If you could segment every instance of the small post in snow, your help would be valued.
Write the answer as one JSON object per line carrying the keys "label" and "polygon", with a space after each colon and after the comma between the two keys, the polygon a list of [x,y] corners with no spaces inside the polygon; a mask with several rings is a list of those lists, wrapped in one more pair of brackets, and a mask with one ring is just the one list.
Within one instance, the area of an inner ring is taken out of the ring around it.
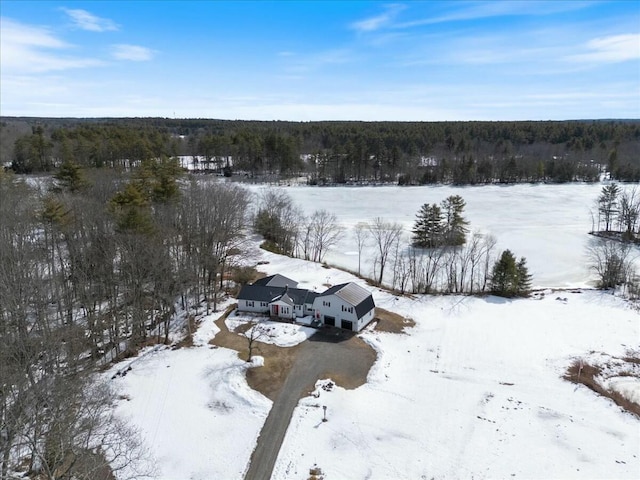
{"label": "small post in snow", "polygon": [[327,422],[326,414],[327,408],[327,406],[323,406],[323,420],[321,421],[326,422]]}

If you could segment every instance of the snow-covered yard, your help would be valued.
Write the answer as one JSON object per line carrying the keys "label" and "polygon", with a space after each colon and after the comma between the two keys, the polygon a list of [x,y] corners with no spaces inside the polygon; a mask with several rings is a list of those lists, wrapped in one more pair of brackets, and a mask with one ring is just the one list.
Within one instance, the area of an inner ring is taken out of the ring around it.
{"label": "snow-covered yard", "polygon": [[[618,357],[640,342],[640,315],[625,302],[609,294],[594,291],[556,292],[549,290],[530,299],[511,300],[454,296],[405,298],[374,289],[376,305],[413,318],[417,324],[406,334],[381,333],[370,328],[362,335],[379,353],[366,385],[354,390],[318,388],[318,397],[303,398],[294,414],[274,471],[273,479],[306,478],[314,464],[323,470],[326,479],[363,478],[381,479],[455,478],[638,478],[640,471],[640,421],[608,400],[560,378],[574,360],[598,351]],[[191,348],[159,350],[135,362],[130,373],[112,381],[124,399],[118,402],[118,411],[141,429],[146,446],[156,456],[160,479],[193,478],[241,479],[272,402],[248,387],[243,374],[248,366],[231,350],[210,347],[206,342],[218,332],[211,315],[202,322]],[[261,251],[257,254],[266,274],[289,273],[305,288],[348,281],[364,282],[342,271]],[[284,345],[301,341],[308,334],[301,325],[274,324],[272,334]],[[619,388],[638,394],[630,378]],[[251,318],[228,318],[228,327]],[[322,423],[322,406],[327,406],[328,422]]]}
{"label": "snow-covered yard", "polygon": [[[243,325],[253,325],[244,332],[245,337],[251,337],[253,329],[258,328],[258,332],[253,333],[253,338],[263,343],[271,344],[281,347],[289,347],[294,346],[308,339],[316,330],[310,327],[306,327],[298,324],[286,323],[268,320],[264,316],[240,314],[235,310],[230,316],[225,319],[225,323],[229,331],[234,331],[239,327]],[[307,323],[308,317],[298,318],[299,323]]]}
{"label": "snow-covered yard", "polygon": [[[560,379],[572,358],[596,349],[623,354],[626,345],[638,339],[638,315],[616,300],[592,291],[579,294],[562,294],[567,303],[558,301],[552,293],[539,300],[501,301],[497,299],[446,297],[416,301],[379,299],[380,303],[394,305],[395,310],[412,316],[417,324],[406,336],[368,331],[362,335],[378,350],[378,358],[366,385],[352,392],[335,386],[330,392],[318,388],[319,396],[303,400],[295,413],[277,464],[274,478],[301,478],[316,463],[329,478],[637,478],[640,471],[640,425],[637,418],[582,386],[576,386]],[[328,406],[328,423],[321,423],[321,404]]]}
{"label": "snow-covered yard", "polygon": [[[116,407],[117,412],[141,432],[144,446],[154,458],[159,479],[173,480],[178,479],[208,480],[214,478],[229,479],[242,478],[260,430],[273,402],[247,386],[245,370],[254,366],[238,358],[235,351],[210,346],[206,343],[219,331],[214,322],[220,314],[205,317],[194,337],[194,347],[174,350],[168,347],[156,350],[135,360],[126,375],[112,379],[112,385],[120,397]],[[105,375],[108,379],[123,368],[122,364],[117,364]]]}

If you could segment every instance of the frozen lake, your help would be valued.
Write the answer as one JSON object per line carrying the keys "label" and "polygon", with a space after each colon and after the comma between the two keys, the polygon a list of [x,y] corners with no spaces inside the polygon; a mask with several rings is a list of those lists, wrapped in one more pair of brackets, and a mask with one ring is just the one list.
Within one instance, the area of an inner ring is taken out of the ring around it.
{"label": "frozen lake", "polygon": [[[493,235],[497,241],[497,253],[508,248],[518,257],[526,257],[534,287],[587,287],[593,277],[587,266],[586,247],[591,238],[588,234],[592,227],[590,211],[602,188],[602,184],[519,184],[514,185],[464,186],[429,186],[407,187],[389,186],[343,187],[317,187],[299,186],[283,187],[296,203],[307,215],[318,209],[325,209],[335,214],[346,231],[339,245],[330,250],[325,258],[328,263],[357,271],[358,261],[357,246],[353,227],[359,222],[367,222],[378,216],[390,221],[397,221],[405,227],[405,241],[409,243],[416,213],[424,203],[439,203],[450,195],[461,195],[466,202],[466,216],[471,230]],[[372,254],[362,254],[362,274],[370,274]],[[265,187],[250,186],[251,191],[256,192]]]}

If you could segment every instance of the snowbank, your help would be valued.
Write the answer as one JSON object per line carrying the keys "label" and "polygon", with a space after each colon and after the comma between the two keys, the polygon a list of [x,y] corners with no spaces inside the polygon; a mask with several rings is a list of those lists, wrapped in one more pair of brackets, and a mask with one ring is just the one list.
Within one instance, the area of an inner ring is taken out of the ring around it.
{"label": "snowbank", "polygon": [[640,378],[627,376],[622,377],[613,377],[608,379],[608,388],[612,389],[620,394],[625,398],[630,401],[640,405]]}

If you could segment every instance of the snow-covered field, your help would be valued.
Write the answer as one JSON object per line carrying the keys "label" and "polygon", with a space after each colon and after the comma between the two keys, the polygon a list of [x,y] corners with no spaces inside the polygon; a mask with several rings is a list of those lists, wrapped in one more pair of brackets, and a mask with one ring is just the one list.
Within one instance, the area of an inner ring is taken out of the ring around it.
{"label": "snow-covered field", "polygon": [[[372,288],[343,271],[258,250],[254,240],[250,263],[268,262],[258,267],[267,274],[282,273],[300,282],[300,288],[322,289],[321,285],[355,281],[373,290],[376,305],[413,318],[417,324],[404,335],[365,331],[362,335],[379,353],[366,384],[355,390],[317,388],[317,395],[303,399],[295,411],[272,477],[277,480],[308,478],[311,467],[318,466],[327,479],[590,478],[640,478],[640,421],[607,399],[561,378],[568,366],[579,357],[587,361],[602,352],[611,357],[622,357],[629,349],[640,350],[640,314],[621,299],[599,291],[545,291],[529,299],[511,300],[454,296],[402,298]],[[261,358],[248,365],[232,351],[207,344],[218,331],[212,315],[202,320],[192,348],[155,350],[133,362],[128,375],[110,380],[120,396],[116,411],[141,431],[144,444],[155,458],[159,480],[243,478],[260,430],[272,404],[267,398],[249,388],[245,379],[246,368],[259,368]],[[589,209],[600,190],[600,185],[522,185],[506,187],[390,187],[290,188],[286,190],[307,213],[319,207],[335,212],[346,228],[378,216],[402,222],[409,232],[416,211],[424,202],[437,202],[451,194],[461,194],[467,202],[467,216],[473,227],[496,235],[500,246],[527,257],[536,285],[580,287],[588,283],[589,274],[584,265],[584,249],[590,224]],[[305,340],[311,332],[309,328],[269,323],[271,342],[285,347]],[[349,235],[328,255],[331,262],[350,268],[358,267],[355,242]],[[640,399],[639,381],[623,372],[607,379],[607,385],[631,399]],[[231,330],[249,318],[231,316],[226,323]],[[105,374],[109,378],[124,367],[121,363]],[[322,423],[322,406],[327,406],[328,422]]]}
{"label": "snow-covered field", "polygon": [[[112,379],[111,384],[120,397],[116,407],[116,412],[140,431],[144,446],[153,458],[158,479],[179,480],[241,479],[248,463],[259,433],[273,402],[247,386],[245,371],[253,366],[239,358],[233,350],[212,347],[206,343],[219,331],[213,322],[219,315],[211,315],[204,318],[194,338],[194,347],[174,350],[167,348],[156,350],[131,361],[131,368],[126,375]],[[105,374],[106,379],[123,369],[123,364],[118,364]],[[130,472],[124,471],[122,479]]]}
{"label": "snow-covered field", "polygon": [[[494,297],[480,298],[454,296],[402,298],[375,289],[374,298],[378,306],[412,317],[417,323],[406,335],[367,331],[362,335],[379,353],[366,385],[350,391],[337,387],[302,400],[293,416],[272,479],[306,479],[314,464],[323,470],[326,479],[365,478],[379,479],[460,478],[638,478],[640,472],[640,421],[608,400],[560,378],[571,361],[596,350],[618,357],[640,344],[640,315],[621,299],[599,292],[546,292],[534,298],[508,301]],[[248,366],[231,351],[205,344],[216,332],[212,316],[205,319],[194,339],[196,347],[176,350],[164,349],[135,361],[129,374],[112,382],[124,399],[118,402],[118,411],[142,430],[145,444],[155,457],[160,479],[242,478],[271,402],[248,387],[243,374]],[[349,273],[260,251],[264,272],[288,274],[306,287],[355,280]],[[328,406],[328,422],[322,423],[322,405]],[[294,338],[302,333],[282,331],[284,338]]]}
{"label": "snow-covered field", "polygon": [[[537,287],[560,287],[587,286],[592,276],[586,265],[586,247],[590,238],[587,234],[592,228],[590,211],[602,188],[602,184],[520,184],[514,185],[462,186],[432,186],[404,187],[394,186],[290,187],[284,189],[307,215],[319,208],[335,213],[346,232],[341,242],[329,251],[326,260],[330,263],[356,272],[358,265],[358,252],[353,227],[359,222],[366,222],[378,217],[404,225],[405,237],[409,242],[416,214],[424,203],[439,203],[450,195],[461,195],[466,201],[466,215],[471,230],[491,234],[497,239],[497,250],[509,249],[516,255],[526,257],[530,272],[533,276],[533,285]],[[372,258],[373,250],[363,253],[362,259]],[[371,263],[361,270],[370,275]],[[264,187],[250,186],[251,191],[257,192]]]}

